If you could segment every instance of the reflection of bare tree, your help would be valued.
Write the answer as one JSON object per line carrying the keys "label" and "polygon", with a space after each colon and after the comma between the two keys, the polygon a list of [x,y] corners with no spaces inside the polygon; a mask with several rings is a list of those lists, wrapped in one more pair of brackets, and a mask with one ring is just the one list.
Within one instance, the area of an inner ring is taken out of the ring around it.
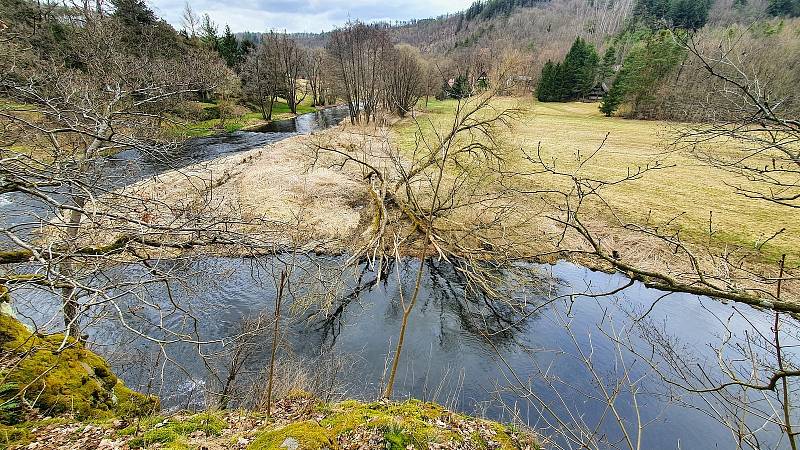
{"label": "reflection of bare tree", "polygon": [[[539,429],[553,441],[548,444],[555,448],[572,449],[597,449],[620,448],[635,450],[643,448],[643,437],[650,420],[643,417],[640,403],[648,373],[640,369],[642,364],[638,357],[616,340],[625,335],[626,329],[618,329],[611,317],[607,317],[606,324],[598,323],[596,329],[582,330],[573,327],[570,314],[571,306],[570,297],[588,297],[585,301],[604,296],[609,293],[594,293],[584,292],[555,297],[547,310],[548,318],[555,321],[565,333],[565,349],[528,349],[530,366],[524,373],[513,367],[487,335],[487,341],[494,350],[503,367],[504,383],[500,382],[496,388],[495,399],[514,420],[524,423],[529,423],[520,413],[521,403],[533,409]],[[554,366],[571,368],[560,372],[553,370]],[[596,353],[595,345],[607,350]],[[609,341],[613,343],[610,349],[606,348]],[[601,303],[606,299],[593,300]]]}
{"label": "reflection of bare tree", "polygon": [[355,301],[358,301],[361,295],[374,289],[381,279],[386,284],[388,280],[385,273],[392,270],[393,261],[389,260],[379,269],[384,271],[383,277],[381,274],[375,274],[370,270],[370,266],[364,261],[359,264],[360,269],[358,270],[354,285],[352,287],[348,287],[347,292],[337,298],[335,302],[318,320],[314,330],[321,334],[320,341],[330,348],[334,346],[337,338],[341,331],[345,320],[346,309]]}
{"label": "reflection of bare tree", "polygon": [[[499,269],[495,268],[484,269],[493,272],[499,278],[498,289],[508,289],[501,294],[505,300],[500,301],[484,292],[471,287],[468,277],[456,266],[446,263],[432,263],[427,266],[430,273],[430,285],[426,288],[428,295],[440,303],[442,307],[459,319],[459,329],[477,337],[490,335],[494,345],[501,346],[512,341],[515,335],[524,331],[527,322],[536,318],[537,314],[520,316],[521,311],[525,311],[528,307],[535,307],[535,299],[542,292],[540,274],[534,270],[526,270],[511,266],[504,269],[502,274],[498,273]],[[513,280],[516,276],[529,277],[522,286],[516,286],[520,291],[514,292],[507,288],[514,285]],[[518,299],[522,298],[527,300],[525,305]]]}
{"label": "reflection of bare tree", "polygon": [[753,323],[749,316],[735,307],[730,315],[723,317],[714,316],[723,331],[717,344],[709,343],[707,348],[700,349],[669,332],[665,327],[641,318],[637,319],[631,329],[639,339],[647,343],[647,351],[638,350],[630,337],[618,337],[618,342],[643,359],[669,387],[670,396],[680,405],[700,411],[712,418],[730,432],[739,448],[759,449],[797,447],[797,415],[795,406],[799,400],[798,381],[800,371],[794,360],[796,343],[800,341],[795,319],[775,313],[773,323]]}

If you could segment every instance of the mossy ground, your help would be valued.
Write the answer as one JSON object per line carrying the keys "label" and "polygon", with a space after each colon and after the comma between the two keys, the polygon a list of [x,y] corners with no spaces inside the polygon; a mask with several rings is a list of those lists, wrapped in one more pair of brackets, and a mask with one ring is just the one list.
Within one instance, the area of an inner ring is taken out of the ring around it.
{"label": "mossy ground", "polygon": [[47,336],[35,334],[13,317],[0,313],[0,345],[2,359],[0,378],[0,448],[22,448],[31,443],[37,448],[79,448],[87,450],[110,445],[114,448],[158,448],[181,449],[217,448],[260,450],[280,449],[287,442],[299,449],[331,449],[382,448],[403,450],[411,448],[508,449],[537,449],[533,435],[499,423],[453,413],[436,404],[417,401],[364,403],[352,400],[330,404],[320,402],[304,392],[293,392],[276,402],[271,416],[245,411],[210,411],[166,417],[158,415],[158,400],[130,390],[113,374],[106,361],[73,340],[57,334]]}
{"label": "mossy ground", "polygon": [[219,413],[207,412],[179,419],[175,418],[164,418],[157,416],[149,418],[143,423],[138,423],[119,431],[120,436],[134,436],[127,442],[130,448],[146,448],[156,445],[166,448],[180,449],[191,448],[186,438],[194,433],[201,432],[203,436],[218,436],[228,426]]}
{"label": "mossy ground", "polygon": [[480,449],[484,448],[501,449],[511,449],[538,448],[532,434],[495,422],[473,418],[451,412],[436,404],[423,402],[414,399],[399,403],[385,401],[365,403],[352,400],[333,404],[318,404],[305,416],[306,420],[274,425],[261,433],[247,450],[277,450],[295,442],[300,448],[312,450],[364,448],[413,449],[439,448]]}
{"label": "mossy ground", "polygon": [[0,427],[0,448],[23,448],[33,442],[39,448],[80,448],[87,450],[98,448],[165,449],[195,450],[201,449],[266,450],[288,448],[303,450],[345,450],[371,448],[397,450],[420,449],[538,449],[534,435],[515,427],[453,413],[435,404],[418,401],[361,403],[357,401],[325,404],[307,396],[285,398],[275,403],[272,416],[246,411],[217,411],[194,414],[177,414],[170,417],[154,416],[130,420],[121,424],[119,420],[106,420],[83,422],[62,418]]}

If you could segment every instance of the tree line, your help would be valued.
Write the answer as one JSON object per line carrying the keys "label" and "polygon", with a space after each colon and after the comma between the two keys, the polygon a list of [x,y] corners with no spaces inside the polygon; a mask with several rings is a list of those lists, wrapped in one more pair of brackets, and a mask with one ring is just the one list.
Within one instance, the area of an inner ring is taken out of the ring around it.
{"label": "tree line", "polygon": [[435,62],[424,58],[414,46],[394,44],[387,24],[365,24],[354,20],[327,34],[323,48],[307,46],[291,35],[273,30],[263,33],[245,33],[240,37],[234,36],[227,25],[222,35],[218,35],[218,27],[206,14],[199,18],[187,3],[183,16],[184,29],[180,32],[186,39],[195,40],[216,51],[240,78],[242,99],[257,110],[265,120],[270,120],[276,102],[285,101],[291,112],[296,113],[298,105],[309,99],[311,106],[324,106],[339,100],[347,102],[353,122],[374,120],[379,110],[386,110],[404,117],[423,96],[435,95],[442,84],[435,72]]}
{"label": "tree line", "polygon": [[[741,55],[744,59],[758,61],[761,67],[773,66],[775,60],[785,60],[795,53],[795,38],[789,30],[796,24],[789,16],[796,15],[795,0],[772,0],[766,3],[766,14],[785,17],[756,21],[744,32],[736,34],[737,26],[722,27],[707,25],[713,1],[653,0],[638,0],[625,27],[602,45],[606,48],[601,59],[596,46],[586,38],[580,37],[575,40],[563,60],[548,60],[541,70],[535,94],[540,101],[559,102],[603,98],[599,109],[608,117],[623,110],[626,115],[642,118],[655,118],[691,121],[719,118],[726,107],[710,108],[699,106],[710,101],[702,95],[713,87],[698,63],[686,49],[685,42],[693,36],[724,42],[735,34],[750,51]],[[798,108],[791,93],[796,77],[782,75],[775,80],[773,87],[783,100],[781,106],[790,110]],[[747,0],[734,0],[733,8],[743,8]]]}

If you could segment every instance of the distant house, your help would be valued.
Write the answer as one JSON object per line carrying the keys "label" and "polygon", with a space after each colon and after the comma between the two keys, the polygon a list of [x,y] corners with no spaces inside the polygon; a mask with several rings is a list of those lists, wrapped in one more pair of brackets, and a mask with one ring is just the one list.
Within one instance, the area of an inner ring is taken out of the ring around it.
{"label": "distant house", "polygon": [[508,78],[505,83],[506,90],[510,93],[520,93],[531,92],[536,89],[533,81],[533,77],[529,76],[521,75],[516,75]]}
{"label": "distant house", "polygon": [[605,82],[602,82],[595,86],[589,93],[586,97],[584,101],[591,102],[597,102],[601,100],[609,92],[609,88]]}

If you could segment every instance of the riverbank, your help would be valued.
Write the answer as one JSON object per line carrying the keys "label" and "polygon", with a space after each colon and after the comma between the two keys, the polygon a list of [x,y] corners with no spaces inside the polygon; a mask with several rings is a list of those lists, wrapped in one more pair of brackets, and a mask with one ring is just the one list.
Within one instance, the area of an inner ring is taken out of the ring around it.
{"label": "riverbank", "polygon": [[264,119],[261,112],[242,105],[222,106],[227,110],[225,120],[220,119],[220,105],[214,103],[200,102],[184,102],[175,112],[176,120],[164,124],[163,131],[169,137],[183,139],[208,136],[214,134],[253,130],[263,127],[274,121],[290,119],[300,115],[314,112],[319,109],[305,102],[296,106],[296,113],[292,112],[285,101],[277,101],[273,106],[271,120]]}
{"label": "riverbank", "polygon": [[401,402],[380,401],[368,403],[351,400],[329,404],[297,390],[276,401],[269,416],[259,411],[240,410],[230,411],[212,410],[161,415],[157,399],[136,393],[126,388],[113,374],[104,360],[78,343],[61,335],[37,336],[11,316],[0,313],[0,346],[3,350],[0,397],[0,448],[19,449],[104,449],[148,448],[269,450],[276,449],[302,449],[306,450],[380,448],[403,449],[480,449],[529,450],[538,448],[537,439],[530,430],[451,412],[436,404],[412,400]]}
{"label": "riverbank", "polygon": [[[334,145],[345,147],[356,145],[364,136],[338,129],[330,133],[326,131],[313,135],[297,135],[262,147],[225,156],[164,173],[120,189],[120,195],[130,194],[145,199],[148,218],[151,222],[168,224],[175,219],[174,210],[197,209],[216,223],[232,224],[230,231],[246,236],[250,246],[242,251],[272,253],[293,249],[334,254],[344,253],[360,242],[372,219],[371,201],[360,170],[352,165],[338,166],[339,161],[327,156],[315,157],[312,143],[322,135],[336,140]],[[222,250],[224,255],[235,254],[237,247],[228,245]],[[214,253],[216,248],[206,249]]]}
{"label": "riverbank", "polygon": [[[171,206],[189,199],[200,202],[222,221],[233,223],[266,253],[296,249],[332,254],[352,253],[375,234],[377,205],[367,182],[364,168],[343,156],[348,155],[388,167],[392,166],[390,154],[407,159],[407,120],[389,128],[359,127],[346,124],[310,135],[295,136],[265,147],[239,153],[163,174],[127,188],[132,195],[146,197],[163,210],[154,215],[169,221]],[[610,263],[591,254],[592,248],[579,234],[569,231],[563,233],[555,220],[559,212],[552,202],[522,193],[503,197],[509,212],[507,220],[487,229],[487,235],[497,235],[509,258],[551,263],[564,259],[598,270],[616,271]],[[670,248],[658,237],[648,236],[615,222],[617,218],[588,211],[583,222],[608,254],[618,253],[629,263],[646,270],[670,274],[680,281],[692,284],[695,274],[692,261]],[[774,282],[779,270],[774,262],[760,258],[755,248],[725,240],[711,247],[716,250],[723,244],[728,257],[747,261],[734,266],[708,251],[707,239],[687,229],[680,234],[686,247],[696,255],[696,264],[720,282],[757,292],[774,292]],[[685,198],[678,196],[660,206],[656,202],[648,206],[652,218],[664,216],[667,212],[682,217],[680,210],[697,201],[695,193]],[[639,131],[641,135],[626,154],[615,148],[620,143],[611,140],[612,158],[631,158],[631,148],[645,147],[642,158],[654,152],[658,138]],[[642,196],[659,180],[658,174],[642,188],[638,179],[626,193],[614,192],[611,199],[626,199],[627,203],[616,206],[635,215],[641,208],[630,211],[632,194]],[[399,236],[414,236],[414,224],[397,205],[389,205],[388,213]],[[595,134],[579,128],[580,122],[573,117],[567,121],[576,134],[587,136],[585,143],[594,142]],[[418,239],[407,239],[400,251],[410,256],[419,253]],[[784,299],[797,298],[797,281],[789,280],[783,285]],[[599,173],[614,169],[619,162],[601,160],[598,166],[588,168]],[[784,236],[792,242],[793,236],[788,234],[767,244],[785,250]],[[770,223],[759,223],[761,227],[781,226],[784,216],[773,216]],[[729,237],[721,223],[714,236]],[[596,128],[608,125],[593,118],[588,123]],[[707,174],[684,175],[684,179],[703,179]],[[580,145],[575,137],[564,136],[571,146]],[[750,220],[745,213],[724,219]],[[729,209],[728,193],[717,192]],[[545,120],[561,121],[560,116],[551,117],[545,110]],[[694,165],[683,170],[703,171],[702,166]],[[739,222],[739,227],[746,234],[747,224]],[[647,284],[649,279],[628,274]],[[674,185],[679,193],[688,188]],[[790,253],[789,268],[796,255]],[[232,255],[229,246],[222,254]],[[614,122],[617,127],[632,126]],[[574,115],[569,104],[563,106]],[[447,104],[438,106],[446,112]]]}
{"label": "riverbank", "polygon": [[75,421],[64,417],[31,422],[14,427],[0,426],[0,448],[19,449],[47,449],[51,448],[93,450],[167,448],[171,449],[304,450],[352,450],[368,448],[409,449],[468,449],[531,450],[540,448],[532,432],[514,426],[454,413],[436,404],[410,400],[402,402],[382,401],[367,403],[352,400],[336,403],[323,403],[301,392],[275,402],[269,418],[263,413],[242,410],[158,415],[137,419],[116,419],[104,421]]}

